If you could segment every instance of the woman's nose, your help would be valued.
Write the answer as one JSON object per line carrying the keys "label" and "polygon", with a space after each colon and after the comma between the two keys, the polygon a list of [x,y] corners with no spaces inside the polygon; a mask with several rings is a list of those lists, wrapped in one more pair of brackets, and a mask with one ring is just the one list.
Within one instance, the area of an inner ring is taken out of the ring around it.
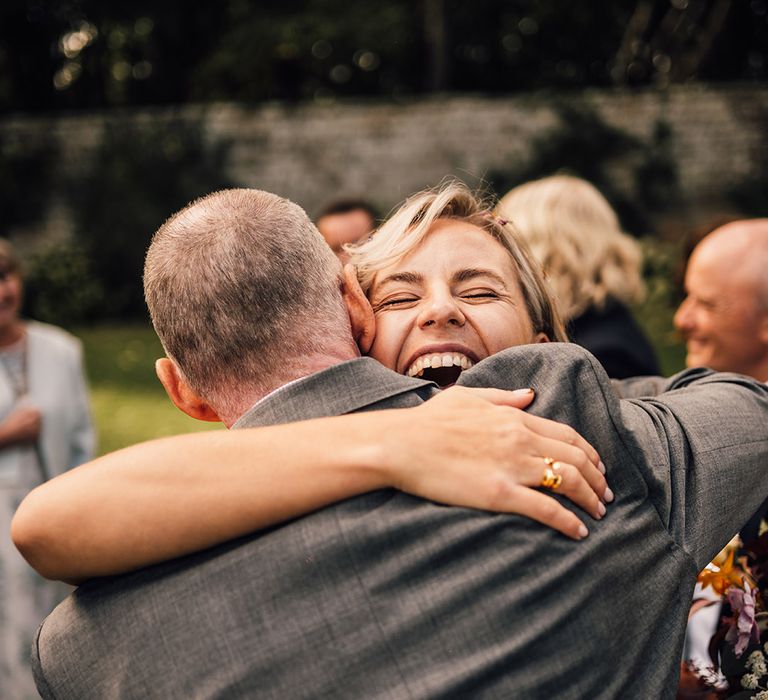
{"label": "woman's nose", "polygon": [[429,299],[422,310],[419,315],[419,327],[454,325],[457,326],[463,326],[465,322],[465,317],[456,301],[452,295],[441,295]]}

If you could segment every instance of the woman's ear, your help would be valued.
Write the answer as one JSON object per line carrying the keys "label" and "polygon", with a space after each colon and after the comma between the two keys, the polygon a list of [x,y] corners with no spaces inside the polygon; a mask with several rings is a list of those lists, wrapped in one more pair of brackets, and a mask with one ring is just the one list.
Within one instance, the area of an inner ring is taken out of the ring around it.
{"label": "woman's ear", "polygon": [[172,402],[182,411],[193,418],[204,421],[217,422],[221,420],[213,408],[192,389],[183,377],[174,361],[166,357],[156,360],[155,367],[157,376]]}
{"label": "woman's ear", "polygon": [[344,268],[344,277],[342,291],[342,295],[348,311],[353,337],[361,352],[365,354],[369,351],[375,336],[375,318],[372,308],[359,283],[355,267],[351,264],[346,264]]}
{"label": "woman's ear", "polygon": [[533,343],[542,343],[551,342],[548,336],[543,332],[538,332],[534,337]]}

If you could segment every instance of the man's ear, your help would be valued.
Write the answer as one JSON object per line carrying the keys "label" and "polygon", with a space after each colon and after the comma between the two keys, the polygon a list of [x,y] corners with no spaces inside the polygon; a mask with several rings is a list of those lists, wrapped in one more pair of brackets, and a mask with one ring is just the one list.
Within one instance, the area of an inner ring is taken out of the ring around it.
{"label": "man's ear", "polygon": [[540,343],[551,342],[549,337],[544,333],[542,332],[538,332],[535,336],[533,342],[534,343]]}
{"label": "man's ear", "polygon": [[155,367],[157,376],[174,405],[189,416],[202,421],[220,422],[220,418],[210,405],[193,391],[181,374],[174,361],[166,357],[156,360]]}
{"label": "man's ear", "polygon": [[372,345],[375,335],[375,318],[371,305],[362,290],[358,281],[356,270],[351,263],[344,266],[344,280],[342,290],[342,295],[348,311],[353,336],[362,353],[367,353]]}

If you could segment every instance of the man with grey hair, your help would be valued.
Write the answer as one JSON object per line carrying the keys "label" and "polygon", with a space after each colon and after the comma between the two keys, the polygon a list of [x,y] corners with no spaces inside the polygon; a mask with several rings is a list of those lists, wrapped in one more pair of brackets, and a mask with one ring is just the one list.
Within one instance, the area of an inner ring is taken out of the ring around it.
{"label": "man with grey hair", "polygon": [[[767,445],[768,390],[744,378],[693,371],[669,380],[673,391],[650,400],[618,401],[597,361],[581,347],[546,342],[502,351],[463,373],[458,382],[467,386],[536,387],[535,413],[570,424],[600,450],[617,497],[611,511],[582,542],[574,542],[521,517],[444,507],[394,491],[380,491],[346,501],[260,534],[124,576],[87,582],[42,624],[33,656],[36,681],[45,698],[161,697],[360,698],[556,697],[561,698],[673,697],[687,608],[697,571],[730,536],[727,523],[734,516],[748,516],[762,497],[759,478]],[[368,358],[359,358],[352,342],[369,343],[371,314],[352,279],[342,280],[332,255],[298,207],[274,195],[239,190],[211,195],[174,216],[158,232],[147,259],[146,288],[153,319],[169,355],[157,368],[173,402],[199,418],[218,416],[240,428],[362,410],[416,406],[437,392],[431,384],[391,372]]]}
{"label": "man with grey hair", "polygon": [[310,375],[319,368],[317,364],[342,362],[360,355],[351,334],[348,312],[340,293],[342,282],[340,265],[301,208],[276,196],[234,189],[204,198],[170,218],[157,232],[146,257],[144,281],[146,299],[154,326],[171,361],[161,363],[160,370],[169,378],[181,367],[187,383],[212,404],[221,420],[229,427],[261,397],[298,377]]}

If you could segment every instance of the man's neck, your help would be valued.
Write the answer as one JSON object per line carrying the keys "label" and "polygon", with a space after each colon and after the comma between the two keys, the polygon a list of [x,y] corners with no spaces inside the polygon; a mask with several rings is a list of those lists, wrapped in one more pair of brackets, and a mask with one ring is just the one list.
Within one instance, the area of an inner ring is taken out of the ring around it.
{"label": "man's neck", "polygon": [[360,357],[359,350],[354,346],[349,348],[340,349],[334,352],[318,353],[309,357],[300,357],[286,358],[281,371],[277,372],[272,376],[270,381],[253,388],[249,391],[244,391],[233,401],[228,406],[216,412],[228,429],[244,414],[252,408],[255,404],[286,385],[346,361]]}

